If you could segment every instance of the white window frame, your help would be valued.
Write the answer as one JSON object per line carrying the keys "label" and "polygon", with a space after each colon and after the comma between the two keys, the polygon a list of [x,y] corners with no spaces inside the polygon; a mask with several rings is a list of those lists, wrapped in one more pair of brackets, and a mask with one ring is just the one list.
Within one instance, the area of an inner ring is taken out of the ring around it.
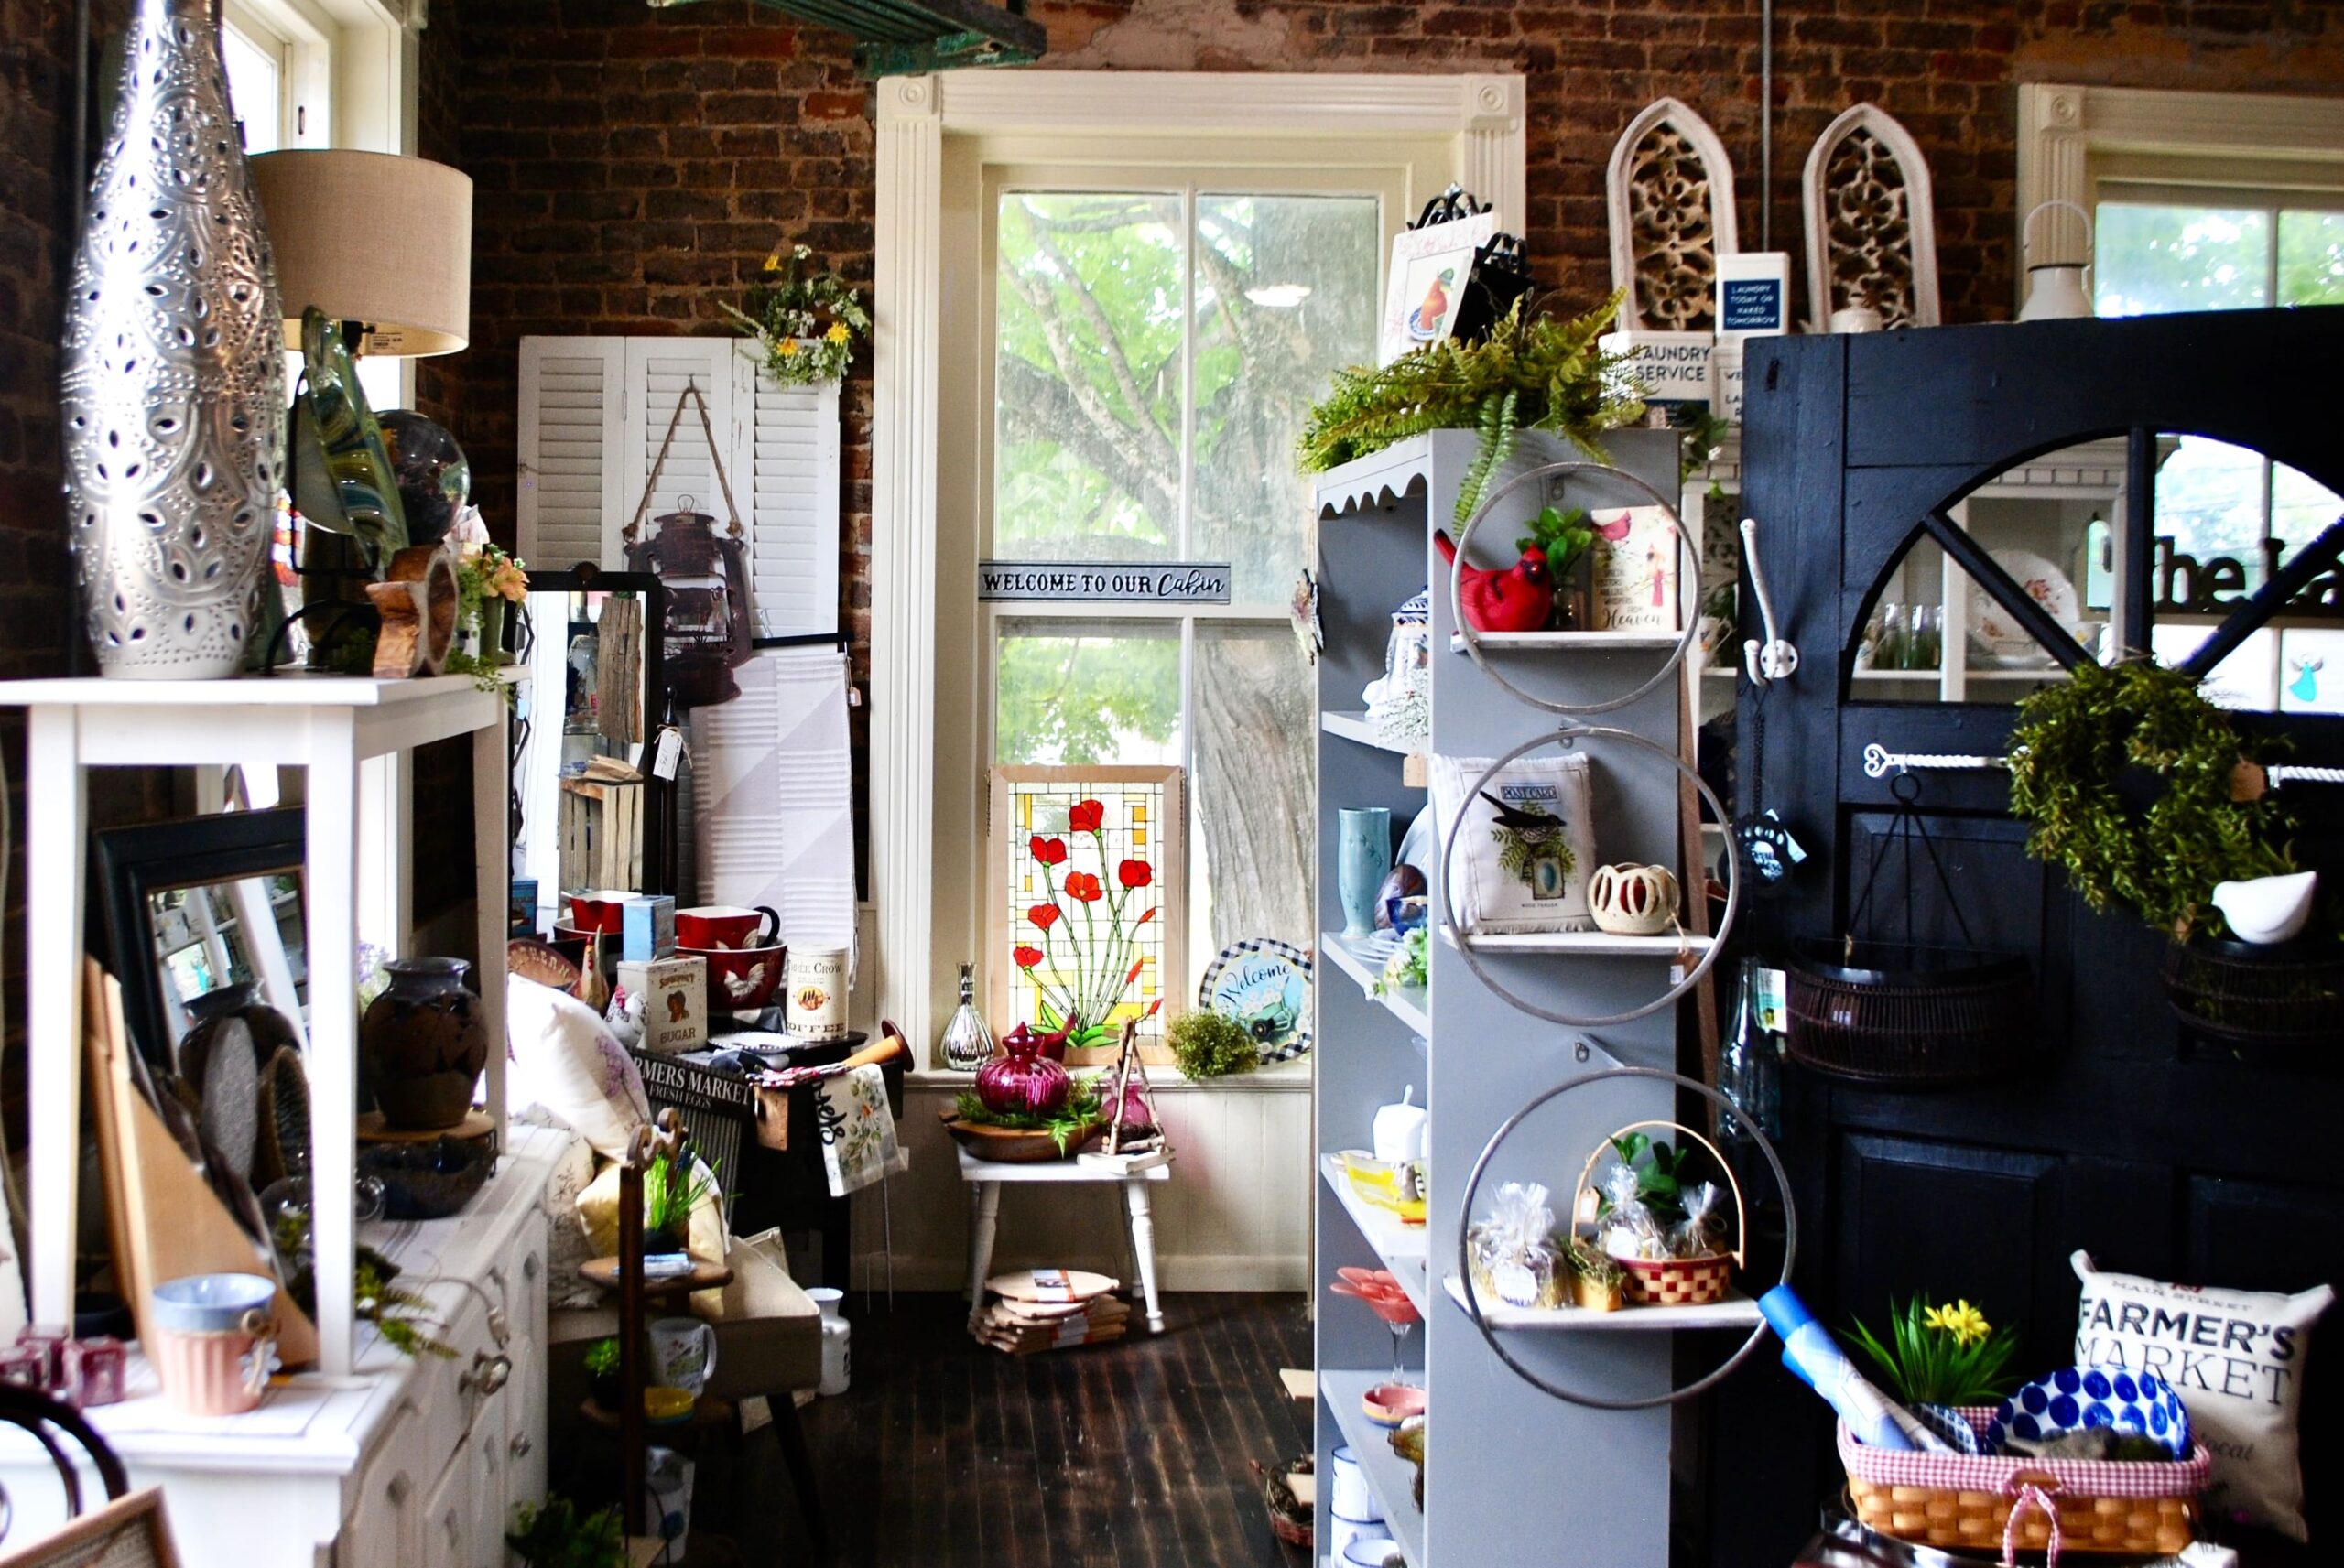
{"label": "white window frame", "polygon": [[962,585],[940,583],[973,540],[940,548],[939,483],[982,454],[942,449],[939,416],[948,222],[982,194],[945,176],[947,137],[1033,137],[1063,150],[1103,135],[1144,132],[1173,138],[1218,136],[1273,145],[1278,138],[1451,137],[1450,178],[1496,205],[1508,227],[1523,226],[1527,190],[1523,79],[1517,75],[1383,75],[971,70],[885,79],[878,86],[874,315],[887,327],[876,339],[874,434],[870,890],[876,914],[876,1003],[915,1040],[926,1040],[951,1004],[961,953],[937,950],[939,925],[958,934],[965,918],[966,874],[939,877],[939,702],[965,700],[938,679],[939,646],[975,647],[974,608],[959,609]]}

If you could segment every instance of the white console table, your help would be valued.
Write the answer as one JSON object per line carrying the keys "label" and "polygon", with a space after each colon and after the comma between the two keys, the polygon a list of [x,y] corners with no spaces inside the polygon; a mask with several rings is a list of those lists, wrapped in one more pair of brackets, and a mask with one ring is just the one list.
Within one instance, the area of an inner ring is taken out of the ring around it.
{"label": "white console table", "polygon": [[[161,1486],[180,1564],[201,1568],[505,1568],[504,1535],[515,1505],[543,1498],[547,1417],[544,1351],[548,1281],[544,1191],[573,1133],[518,1123],[493,1180],[461,1214],[442,1220],[365,1226],[363,1239],[401,1266],[397,1282],[429,1301],[437,1336],[456,1349],[455,1357],[404,1357],[363,1324],[348,1375],[306,1372],[276,1379],[258,1408],[240,1416],[196,1419],[172,1409],[143,1356],[131,1357],[128,1400],[86,1412],[127,1467],[133,1487]],[[5,1545],[20,1549],[64,1523],[63,1494],[51,1461],[27,1432],[0,1427],[0,1481],[14,1513]],[[93,1469],[82,1466],[83,1497],[103,1496]]]}
{"label": "white console table", "polygon": [[[354,1183],[361,762],[467,734],[473,744],[473,860],[477,888],[480,961],[474,975],[493,1043],[487,1067],[488,1103],[502,1139],[505,1130],[504,968],[508,886],[506,702],[461,676],[398,681],[288,674],[220,681],[154,682],[96,678],[0,682],[0,704],[27,708],[28,1022],[32,1185],[29,1247],[34,1321],[70,1323],[74,1281],[82,1054],[81,959],[88,827],[84,770],[104,766],[276,764],[307,769],[306,945],[311,1018],[306,1067],[312,1098],[312,1167],[318,1194],[350,1194]],[[355,1369],[353,1215],[348,1203],[320,1202],[315,1209],[320,1370],[331,1377]],[[382,933],[396,950],[404,932]]]}

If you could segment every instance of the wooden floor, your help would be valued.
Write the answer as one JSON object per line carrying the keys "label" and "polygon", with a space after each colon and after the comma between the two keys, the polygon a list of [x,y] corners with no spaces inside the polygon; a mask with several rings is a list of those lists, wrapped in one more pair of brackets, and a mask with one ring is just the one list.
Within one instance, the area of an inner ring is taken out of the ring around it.
{"label": "wooden floor", "polygon": [[[1309,1365],[1310,1341],[1304,1298],[1295,1295],[1185,1294],[1167,1297],[1165,1335],[1020,1359],[976,1346],[964,1333],[965,1306],[957,1297],[898,1294],[894,1313],[852,1296],[854,1385],[849,1395],[819,1401],[802,1412],[832,1522],[832,1563],[849,1568],[1297,1568],[1304,1559],[1272,1541],[1250,1459],[1287,1459],[1309,1447],[1308,1411],[1282,1394],[1277,1368]],[[749,1561],[800,1563],[795,1518],[777,1521],[781,1552],[746,1552]],[[778,1469],[752,1482],[793,1516]]]}

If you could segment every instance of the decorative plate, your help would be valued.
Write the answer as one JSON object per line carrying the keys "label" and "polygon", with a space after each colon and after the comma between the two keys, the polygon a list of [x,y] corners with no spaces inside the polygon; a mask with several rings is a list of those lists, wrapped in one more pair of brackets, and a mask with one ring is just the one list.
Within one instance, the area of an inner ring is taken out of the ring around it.
{"label": "decorative plate", "polygon": [[2097,1427],[2110,1427],[2121,1433],[2151,1438],[2177,1460],[2188,1458],[2193,1447],[2189,1419],[2182,1401],[2158,1375],[2111,1366],[2067,1367],[2026,1385],[1999,1406],[1986,1432],[1985,1444],[1988,1453],[2002,1454],[2012,1436],[2035,1441]]}
{"label": "decorative plate", "polygon": [[[1973,581],[1970,584],[1969,633],[1987,655],[1974,661],[1987,667],[2028,667],[2051,664],[2053,658],[1981,586]],[[1991,552],[1996,562],[2070,635],[2077,634],[2082,618],[2078,595],[2066,571],[2044,557],[2025,549]]]}
{"label": "decorative plate", "polygon": [[1299,1058],[1311,1048],[1310,1001],[1313,970],[1310,957],[1288,943],[1274,938],[1248,938],[1221,950],[1203,975],[1198,1005],[1232,1018],[1244,1026],[1254,1040],[1264,1065]]}

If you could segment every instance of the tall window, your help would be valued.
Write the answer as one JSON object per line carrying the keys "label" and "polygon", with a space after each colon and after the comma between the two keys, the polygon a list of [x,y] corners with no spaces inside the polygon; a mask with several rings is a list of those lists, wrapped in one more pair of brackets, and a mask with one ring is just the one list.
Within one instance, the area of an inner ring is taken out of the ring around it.
{"label": "tall window", "polygon": [[[1180,606],[1024,601],[986,606],[982,623],[991,682],[990,760],[1007,764],[1177,764],[1187,770],[1190,963],[1199,968],[1232,941],[1270,935],[1307,947],[1312,941],[1315,691],[1289,626],[1289,590],[1307,558],[1310,505],[1293,452],[1301,420],[1337,368],[1373,360],[1386,199],[1273,171],[1123,180],[1106,189],[997,165],[987,169],[993,402],[987,557],[1000,560],[1230,564],[1229,604]],[[1195,974],[1167,980],[1193,996]]]}
{"label": "tall window", "polygon": [[228,0],[222,10],[222,48],[233,109],[243,128],[245,152],[255,154],[288,147],[332,146],[331,103],[335,46],[342,29],[316,0]]}
{"label": "tall window", "polygon": [[[2097,311],[2103,317],[2344,303],[2344,190],[2263,189],[2240,185],[2159,184],[2102,178],[2095,208]],[[2157,473],[2155,528],[2179,556],[2235,558],[2245,568],[2245,591],[2259,586],[2265,574],[2266,539],[2281,560],[2344,513],[2344,500],[2306,476],[2256,452],[2197,435],[2183,434]],[[2344,635],[2315,626],[2290,626],[2284,617],[2256,633],[2215,672],[2207,689],[2216,698],[2240,707],[2344,711]],[[2203,617],[2169,616],[2153,630],[2153,648],[2161,661],[2176,662],[2195,650],[2207,631]]]}

